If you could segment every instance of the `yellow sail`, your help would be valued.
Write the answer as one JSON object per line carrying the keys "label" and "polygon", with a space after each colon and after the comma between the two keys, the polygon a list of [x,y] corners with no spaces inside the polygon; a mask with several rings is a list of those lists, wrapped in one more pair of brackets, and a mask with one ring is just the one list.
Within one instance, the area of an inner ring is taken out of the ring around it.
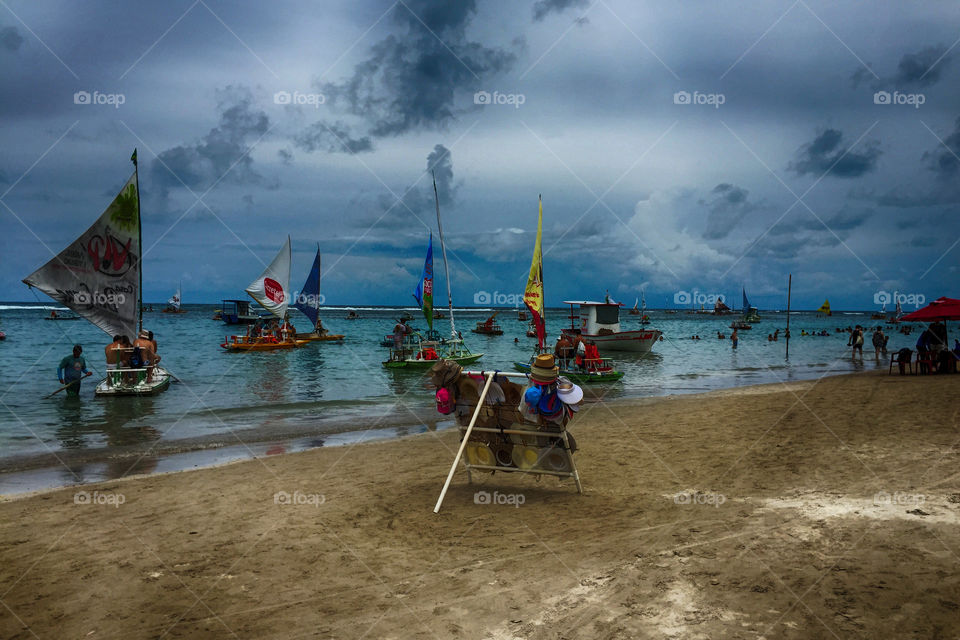
{"label": "yellow sail", "polygon": [[530,311],[532,316],[532,321],[536,328],[539,347],[543,349],[545,341],[544,293],[542,263],[542,196],[539,201],[538,227],[532,261],[524,296],[524,303]]}
{"label": "yellow sail", "polygon": [[821,306],[816,312],[821,313],[828,316],[832,315],[828,298]]}

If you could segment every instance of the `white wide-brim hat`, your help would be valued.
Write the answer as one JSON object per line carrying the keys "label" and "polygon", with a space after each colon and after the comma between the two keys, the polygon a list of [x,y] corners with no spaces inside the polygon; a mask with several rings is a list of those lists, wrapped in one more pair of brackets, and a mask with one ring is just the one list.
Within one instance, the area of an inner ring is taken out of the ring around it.
{"label": "white wide-brim hat", "polygon": [[561,379],[557,387],[557,393],[560,400],[565,404],[574,405],[582,401],[584,394],[581,387],[565,379]]}

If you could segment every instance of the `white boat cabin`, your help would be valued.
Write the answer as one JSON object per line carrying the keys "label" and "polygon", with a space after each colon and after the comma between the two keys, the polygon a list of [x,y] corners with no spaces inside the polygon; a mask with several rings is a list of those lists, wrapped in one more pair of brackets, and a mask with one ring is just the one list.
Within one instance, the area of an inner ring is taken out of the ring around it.
{"label": "white boat cabin", "polygon": [[[579,328],[582,335],[597,335],[621,332],[619,317],[621,304],[617,303],[594,302],[590,301],[564,301],[564,304],[579,305],[580,312],[579,314],[580,324]],[[571,319],[575,318],[571,310]]]}

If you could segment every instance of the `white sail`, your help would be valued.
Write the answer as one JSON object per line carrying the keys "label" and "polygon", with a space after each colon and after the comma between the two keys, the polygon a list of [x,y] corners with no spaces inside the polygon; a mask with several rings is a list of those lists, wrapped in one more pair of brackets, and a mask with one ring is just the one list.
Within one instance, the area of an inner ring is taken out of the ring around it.
{"label": "white sail", "polygon": [[264,308],[281,319],[285,316],[290,300],[289,284],[291,263],[291,248],[289,235],[287,241],[274,259],[262,274],[246,288],[246,292]]}
{"label": "white sail", "polygon": [[179,312],[181,305],[181,288],[178,284],[178,288],[175,294],[168,300],[168,304]]}
{"label": "white sail", "polygon": [[134,339],[137,333],[140,275],[139,207],[136,175],[135,171],[113,201],[95,223],[76,240],[51,260],[22,281],[40,290],[86,319],[109,335],[122,335]]}

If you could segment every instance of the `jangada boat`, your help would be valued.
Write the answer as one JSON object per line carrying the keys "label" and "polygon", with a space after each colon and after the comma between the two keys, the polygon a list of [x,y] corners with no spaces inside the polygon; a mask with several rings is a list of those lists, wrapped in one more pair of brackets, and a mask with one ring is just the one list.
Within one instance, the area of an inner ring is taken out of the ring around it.
{"label": "jangada boat", "polygon": [[500,325],[494,323],[494,319],[498,315],[499,311],[497,311],[486,320],[477,323],[475,328],[471,330],[473,333],[485,335],[503,335],[503,331]]}
{"label": "jangada boat", "polygon": [[[274,259],[261,275],[246,288],[246,292],[265,309],[281,320],[285,320],[289,304],[289,284],[291,255],[290,236]],[[272,351],[296,348],[310,343],[306,340],[296,340],[291,332],[284,336],[228,336],[220,346],[225,350],[235,352],[260,351]]]}
{"label": "jangada boat", "polygon": [[[435,177],[433,183],[434,188],[437,218],[447,282],[448,302],[451,336],[446,341],[426,340],[417,335],[412,341],[407,335],[400,349],[391,348],[389,359],[381,363],[385,368],[398,370],[407,369],[417,370],[430,368],[440,359],[452,360],[461,365],[471,364],[482,357],[484,353],[473,353],[466,346],[456,330],[455,325],[449,271],[447,264]],[[421,308],[429,328],[427,334],[429,338],[435,335],[433,331],[433,257],[431,232],[428,242],[427,252],[421,277],[415,290],[413,296]]]}
{"label": "jangada boat", "polygon": [[[571,327],[563,329],[564,333],[570,336],[577,336],[596,344],[600,352],[619,351],[642,353],[650,352],[663,333],[657,329],[648,329],[621,331],[619,317],[620,304],[612,302],[573,301],[563,301],[571,306]],[[579,314],[574,312],[573,305],[579,306]],[[579,326],[575,323],[578,318],[580,321]]]}
{"label": "jangada boat", "polygon": [[[293,306],[306,316],[314,328],[312,332],[294,334],[296,339],[310,342],[341,341],[345,338],[343,334],[332,334],[323,328],[319,315],[320,300],[321,264],[321,257],[320,250],[318,245],[314,262],[305,282],[296,299]],[[318,333],[317,327],[324,330]]]}
{"label": "jangada boat", "polygon": [[[135,170],[106,210],[91,227],[53,259],[23,280],[28,286],[35,287],[67,307],[111,336],[118,335],[134,337],[142,328],[141,216],[136,149],[131,157]],[[110,370],[106,378],[96,386],[95,396],[151,395],[167,390],[172,376],[162,367],[156,366],[150,371],[145,367],[129,367]]]}
{"label": "jangada boat", "polygon": [[[538,225],[530,271],[524,295],[524,302],[531,314],[531,324],[538,341],[538,347],[528,363],[514,362],[514,368],[523,373],[529,373],[533,362],[538,355],[549,352],[545,345],[546,336],[546,328],[542,258],[542,198],[539,199]],[[575,382],[611,382],[621,379],[624,374],[614,369],[611,361],[600,358],[595,347],[590,347],[592,352],[584,357],[577,357],[572,353],[559,359],[560,374]]]}
{"label": "jangada boat", "polygon": [[163,308],[163,313],[172,314],[184,314],[188,311],[181,309],[181,287],[179,283],[176,293],[168,300],[167,307]]}

